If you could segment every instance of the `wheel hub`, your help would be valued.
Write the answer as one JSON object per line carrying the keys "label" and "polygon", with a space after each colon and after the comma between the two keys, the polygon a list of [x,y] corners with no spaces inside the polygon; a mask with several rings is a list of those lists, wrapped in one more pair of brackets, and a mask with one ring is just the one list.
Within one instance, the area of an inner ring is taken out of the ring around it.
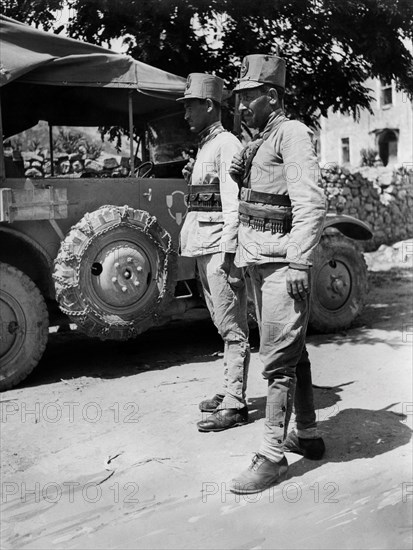
{"label": "wheel hub", "polygon": [[143,297],[149,286],[152,279],[151,265],[148,257],[144,251],[131,243],[117,241],[102,248],[95,258],[91,268],[93,289],[100,301],[113,307],[122,307],[126,308],[134,304]]}
{"label": "wheel hub", "polygon": [[4,361],[7,354],[15,347],[21,344],[21,337],[25,326],[24,319],[24,315],[19,305],[11,295],[2,292],[0,295],[1,323],[0,332],[0,356]]}
{"label": "wheel hub", "polygon": [[323,307],[330,310],[336,310],[342,307],[346,302],[350,296],[352,283],[350,272],[345,264],[338,260],[331,260],[323,266],[318,273],[315,291],[319,300]]}

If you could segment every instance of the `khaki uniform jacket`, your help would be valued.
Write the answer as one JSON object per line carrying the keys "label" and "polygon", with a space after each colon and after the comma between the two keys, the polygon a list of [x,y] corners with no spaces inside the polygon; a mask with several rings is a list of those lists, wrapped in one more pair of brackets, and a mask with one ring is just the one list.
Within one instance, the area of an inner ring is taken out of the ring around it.
{"label": "khaki uniform jacket", "polygon": [[[249,186],[255,191],[289,196],[292,204],[292,231],[286,234],[260,231],[240,223],[238,237],[239,244],[235,264],[240,267],[271,262],[293,263],[305,266],[311,265],[313,252],[321,236],[326,208],[325,193],[319,185],[319,177],[320,173],[312,141],[312,131],[301,122],[287,119],[281,109],[272,114],[261,136],[264,140],[252,161]],[[271,207],[281,209],[284,207]]]}
{"label": "khaki uniform jacket", "polygon": [[208,141],[208,134],[217,129],[218,124],[214,124],[208,130],[203,138],[206,144],[200,146],[193,169],[191,184],[196,185],[203,185],[207,176],[219,176],[222,212],[202,212],[192,211],[187,213],[180,235],[180,247],[182,256],[196,257],[217,252],[235,252],[237,247],[238,217],[238,185],[231,177],[228,172],[233,156],[242,150],[242,145],[234,135],[224,130]]}

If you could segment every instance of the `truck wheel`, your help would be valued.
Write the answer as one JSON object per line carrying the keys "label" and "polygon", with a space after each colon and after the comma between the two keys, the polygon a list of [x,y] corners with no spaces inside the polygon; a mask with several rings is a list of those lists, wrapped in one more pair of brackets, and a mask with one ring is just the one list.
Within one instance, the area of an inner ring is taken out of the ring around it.
{"label": "truck wheel", "polygon": [[367,269],[363,255],[354,245],[352,241],[339,234],[323,235],[315,253],[315,260],[312,275],[312,288],[310,318],[309,323],[314,330],[325,333],[334,332],[348,328],[362,310],[368,290]]}
{"label": "truck wheel", "polygon": [[0,390],[4,391],[14,386],[28,376],[41,359],[48,339],[48,328],[49,324],[47,307],[44,299],[38,288],[30,278],[18,269],[5,263],[0,263],[0,313],[1,317],[0,338]]}
{"label": "truck wheel", "polygon": [[60,307],[84,333],[104,339],[126,340],[161,322],[163,311],[172,296],[175,284],[176,254],[173,250],[171,236],[160,226],[155,218],[144,211],[131,209],[127,206],[121,207],[108,205],[86,215],[71,230],[61,245],[55,264],[54,275],[56,294]]}

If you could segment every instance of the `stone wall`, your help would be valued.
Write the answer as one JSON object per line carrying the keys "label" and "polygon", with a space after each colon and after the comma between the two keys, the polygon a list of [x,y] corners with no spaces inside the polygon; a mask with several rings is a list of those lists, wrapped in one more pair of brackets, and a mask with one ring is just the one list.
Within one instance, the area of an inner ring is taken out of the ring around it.
{"label": "stone wall", "polygon": [[329,211],[351,215],[370,224],[374,234],[373,240],[361,242],[364,251],[373,251],[383,244],[389,245],[413,237],[413,171],[407,171],[404,166],[392,172],[375,168],[361,168],[356,173],[336,165],[322,171],[322,183],[327,195]]}

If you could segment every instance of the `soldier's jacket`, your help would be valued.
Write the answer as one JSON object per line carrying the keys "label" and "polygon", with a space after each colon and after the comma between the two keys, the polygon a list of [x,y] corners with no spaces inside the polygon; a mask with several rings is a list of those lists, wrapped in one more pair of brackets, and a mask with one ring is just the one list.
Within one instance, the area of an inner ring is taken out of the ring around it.
{"label": "soldier's jacket", "polygon": [[[291,232],[286,233],[266,231],[260,231],[248,225],[240,223],[238,239],[239,244],[236,259],[236,265],[243,266],[273,262],[286,262],[310,266],[312,253],[318,243],[322,232],[326,208],[324,192],[319,185],[319,169],[312,141],[312,131],[301,122],[287,119],[281,109],[271,115],[266,126],[261,135],[264,140],[257,150],[252,160],[248,186],[255,191],[280,195],[288,195],[291,201],[292,211],[292,225]],[[279,206],[261,205],[264,216],[272,216],[267,212],[272,210],[278,214],[288,207]],[[252,206],[260,208],[259,203]],[[240,200],[240,209],[244,202]]]}
{"label": "soldier's jacket", "polygon": [[[203,137],[193,169],[191,185],[201,185],[219,180],[220,192],[222,207],[222,212],[212,211],[188,211],[180,235],[180,243],[181,255],[193,257],[214,253],[219,251],[226,252],[235,252],[237,245],[238,219],[238,185],[231,177],[228,172],[233,156],[242,150],[242,146],[236,137],[229,132],[223,130],[222,126],[218,123],[211,126]],[[208,140],[212,133],[217,134]]]}

